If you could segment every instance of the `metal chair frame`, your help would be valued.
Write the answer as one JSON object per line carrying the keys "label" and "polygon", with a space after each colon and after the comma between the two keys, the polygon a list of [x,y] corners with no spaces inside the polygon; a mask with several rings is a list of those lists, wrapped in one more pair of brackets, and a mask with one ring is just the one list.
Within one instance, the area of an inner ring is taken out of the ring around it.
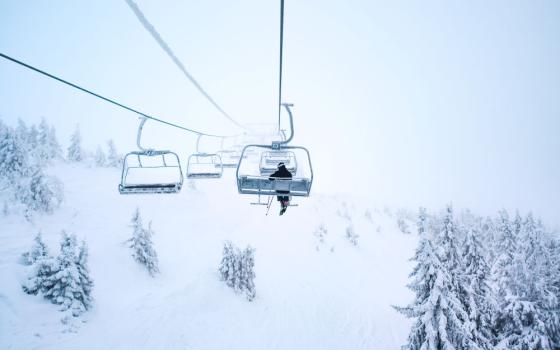
{"label": "metal chair frame", "polygon": [[[118,189],[121,194],[152,194],[177,193],[181,190],[183,183],[183,175],[178,155],[174,152],[167,150],[157,150],[144,148],[141,144],[141,137],[146,118],[139,118],[141,119],[137,135],[137,144],[139,151],[130,152],[125,155],[121,175],[121,180]],[[160,183],[162,182],[153,183],[131,184],[127,184],[127,179],[130,169],[156,169],[159,168],[174,168],[178,169],[179,175],[179,181]],[[161,165],[152,166],[142,164],[142,157],[161,157]],[[168,165],[166,158],[167,154],[171,156],[175,159],[177,165]],[[136,157],[138,166],[129,166],[129,159]]]}
{"label": "metal chair frame", "polygon": [[239,175],[241,160],[237,166],[236,175],[238,191],[240,194],[269,195],[301,196],[305,197],[309,196],[313,180],[313,171],[311,159],[309,151],[305,147],[297,146],[290,146],[286,145],[293,139],[294,132],[293,123],[293,118],[291,110],[292,105],[284,103],[282,104],[288,112],[290,121],[291,134],[289,138],[281,141],[275,141],[270,145],[249,144],[244,147],[242,152],[242,156],[246,153],[247,149],[253,147],[274,150],[302,150],[306,153],[310,170],[310,178],[301,178],[293,177],[292,179],[278,178],[270,178],[270,176]]}
{"label": "metal chair frame", "polygon": [[[199,148],[200,144],[200,140],[203,135],[199,134],[197,139],[196,148],[196,153],[192,154],[188,157],[187,164],[186,174],[188,179],[204,179],[221,178],[223,173],[223,165],[222,158],[219,154],[213,153],[209,153],[201,152]],[[207,172],[201,172],[191,171],[192,165],[198,165],[202,164],[213,165],[214,169],[219,169],[219,171]],[[201,162],[199,158],[204,158],[212,160],[209,162]]]}

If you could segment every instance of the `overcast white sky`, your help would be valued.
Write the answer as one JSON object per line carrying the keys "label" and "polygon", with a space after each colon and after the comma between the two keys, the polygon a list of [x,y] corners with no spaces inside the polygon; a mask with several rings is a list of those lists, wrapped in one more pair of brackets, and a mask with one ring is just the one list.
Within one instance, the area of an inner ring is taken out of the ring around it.
{"label": "overcast white sky", "polygon": [[[502,207],[533,211],[549,222],[560,224],[560,1],[350,1],[286,0],[284,100],[295,104],[296,132],[294,143],[308,147],[312,153],[316,176],[314,191],[324,193],[353,193],[369,196],[373,203],[438,207],[451,200],[457,207],[468,207],[489,213]],[[0,51],[156,116],[213,133],[238,132],[190,84],[139,23],[124,1],[7,1],[0,1]],[[241,122],[276,122],[277,98],[279,1],[157,1],[137,0],[139,6],[199,82],[228,113]],[[121,151],[134,149],[137,117],[0,59],[0,117],[13,125],[19,116],[28,122],[37,122],[42,115],[55,125],[64,143],[77,122],[81,125],[86,146],[91,148],[113,137]],[[171,148],[185,156],[194,149],[195,137],[166,127],[147,124],[147,141],[158,147]]]}

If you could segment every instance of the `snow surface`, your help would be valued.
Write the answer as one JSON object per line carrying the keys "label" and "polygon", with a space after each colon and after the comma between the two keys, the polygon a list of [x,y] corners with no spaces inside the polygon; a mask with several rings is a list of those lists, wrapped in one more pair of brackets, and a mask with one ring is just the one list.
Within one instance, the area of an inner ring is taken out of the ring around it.
{"label": "snow surface", "polygon": [[[392,309],[391,305],[407,305],[413,295],[406,287],[412,266],[410,260],[417,242],[416,235],[404,234],[398,229],[396,217],[389,211],[371,208],[362,200],[313,194],[310,198],[293,200],[300,206],[289,208],[285,216],[278,217],[278,205],[275,200],[269,215],[265,217],[266,207],[249,205],[256,197],[239,195],[235,186],[234,169],[224,169],[224,178],[215,180],[195,180],[196,191],[186,184],[178,195],[118,195],[119,169],[89,168],[80,164],[60,164],[50,170],[65,183],[65,203],[52,215],[35,217],[32,224],[15,213],[0,219],[0,349],[340,349],[395,349],[405,343],[411,322]],[[55,306],[39,296],[26,295],[20,288],[26,276],[26,267],[19,264],[19,256],[32,246],[34,236],[40,229],[52,255],[58,254],[60,233],[63,229],[85,239],[89,246],[89,268],[95,284],[93,291],[94,307],[74,324],[74,329],[60,322],[62,315]],[[252,303],[220,282],[217,271],[226,239],[243,248],[249,244],[255,248],[256,298]],[[153,278],[134,260],[125,242],[133,234],[129,222],[137,205],[146,224],[151,220],[155,234],[153,238],[158,255],[161,273]],[[350,219],[359,245],[353,246],[345,236]],[[328,229],[322,244],[315,233],[322,223]],[[366,219],[365,211],[370,210],[372,220]]]}

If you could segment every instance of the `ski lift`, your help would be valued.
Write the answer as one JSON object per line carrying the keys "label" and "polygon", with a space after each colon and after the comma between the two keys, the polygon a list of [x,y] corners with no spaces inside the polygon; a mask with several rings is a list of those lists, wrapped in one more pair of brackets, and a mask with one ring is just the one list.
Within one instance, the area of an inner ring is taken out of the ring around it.
{"label": "ski lift", "polygon": [[129,152],[124,158],[119,189],[120,194],[146,194],[177,193],[181,190],[183,183],[183,176],[179,158],[177,154],[168,150],[162,150],[146,149],[141,146],[141,138],[143,127],[147,119],[142,117],[138,128],[137,141],[138,151]]}
{"label": "ski lift", "polygon": [[223,173],[223,165],[221,156],[217,154],[205,153],[199,151],[199,146],[201,134],[198,135],[196,147],[196,153],[190,155],[187,164],[187,178],[191,179],[214,178],[220,178]]}
{"label": "ski lift", "polygon": [[[290,109],[292,105],[283,103],[289,115],[290,121],[291,135],[289,139],[281,141],[273,141],[271,145],[265,145],[253,144],[245,146],[243,150],[242,155],[250,148],[256,148],[267,149],[273,152],[295,153],[296,150],[305,153],[306,157],[307,168],[302,170],[299,166],[291,179],[277,178],[270,178],[269,175],[245,173],[247,170],[243,160],[240,161],[236,172],[238,191],[240,194],[267,195],[301,196],[305,197],[309,196],[313,180],[313,173],[309,151],[305,148],[300,146],[287,146],[292,139],[294,134],[292,113]],[[307,174],[303,171],[307,170]]]}

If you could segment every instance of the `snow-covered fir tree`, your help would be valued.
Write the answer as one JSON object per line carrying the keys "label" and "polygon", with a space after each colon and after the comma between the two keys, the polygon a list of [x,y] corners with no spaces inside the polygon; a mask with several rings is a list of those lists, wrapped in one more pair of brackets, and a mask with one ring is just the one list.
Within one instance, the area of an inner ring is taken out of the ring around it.
{"label": "snow-covered fir tree", "polygon": [[56,136],[56,131],[54,127],[55,126],[51,126],[48,139],[49,151],[49,155],[50,159],[55,159],[62,158],[62,149],[60,145]]}
{"label": "snow-covered fir tree", "polygon": [[132,255],[135,260],[144,266],[152,276],[159,272],[157,252],[155,250],[152,240],[153,231],[151,227],[151,222],[149,223],[148,228],[144,228],[140,212],[138,207],[132,216],[131,225],[133,229],[133,237],[129,240],[131,249],[133,250]]}
{"label": "snow-covered fir tree", "polygon": [[226,282],[229,287],[236,289],[237,281],[238,268],[237,263],[237,257],[239,253],[237,248],[233,246],[232,242],[226,241],[224,244],[222,258],[219,269],[220,277],[221,280]]}
{"label": "snow-covered fir tree", "polygon": [[461,276],[464,295],[462,297],[467,301],[466,307],[470,322],[471,339],[482,349],[493,349],[492,321],[492,316],[495,312],[494,307],[492,291],[489,285],[490,275],[490,269],[486,262],[482,245],[479,236],[477,228],[473,226],[468,229],[462,251],[462,260],[464,264],[464,268]]}
{"label": "snow-covered fir tree", "polygon": [[348,226],[346,227],[345,236],[352,245],[356,246],[358,245],[358,241],[359,235],[355,232],[354,227],[351,222],[350,222]]}
{"label": "snow-covered fir tree", "polygon": [[38,127],[38,134],[37,139],[38,147],[37,151],[41,160],[45,163],[49,163],[52,159],[60,158],[61,154],[61,149],[59,144],[56,138],[56,135],[54,127],[49,127],[45,118],[43,117]]}
{"label": "snow-covered fir tree", "polygon": [[254,249],[249,246],[243,251],[236,247],[229,241],[224,243],[223,256],[219,268],[220,279],[225,282],[229,287],[233,289],[238,293],[244,293],[248,300],[251,301],[255,298],[256,294],[254,280],[255,276],[254,269]]}
{"label": "snow-covered fir tree", "polygon": [[107,161],[107,166],[112,167],[120,167],[122,164],[122,156],[118,154],[116,147],[113,140],[111,138],[107,143],[108,148]]}
{"label": "snow-covered fir tree", "polygon": [[394,307],[405,316],[415,319],[407,341],[403,348],[412,350],[437,349],[479,349],[478,345],[472,341],[464,320],[469,319],[455,291],[455,284],[446,264],[440,260],[426,234],[422,234],[413,261],[417,262],[410,276],[413,280],[408,286],[415,294],[415,300],[406,307]]}
{"label": "snow-covered fir tree", "polygon": [[78,252],[76,263],[79,279],[79,283],[81,287],[81,293],[79,296],[81,299],[81,304],[83,307],[82,312],[87,310],[91,308],[93,300],[92,297],[93,284],[94,286],[93,280],[90,275],[88,264],[88,260],[89,254],[88,247],[85,241],[82,241]]}
{"label": "snow-covered fir tree", "polygon": [[81,146],[81,136],[79,126],[78,124],[73,134],[71,135],[70,144],[68,148],[67,157],[68,160],[74,162],[78,162],[82,161],[84,157],[84,153]]}
{"label": "snow-covered fir tree", "polygon": [[37,260],[46,258],[49,256],[48,249],[46,245],[43,241],[41,232],[38,232],[34,239],[34,244],[29,251],[22,254],[22,260],[23,264],[28,265],[33,265]]}
{"label": "snow-covered fir tree", "polygon": [[560,349],[560,245],[555,237],[551,237],[546,245],[547,251],[548,250],[544,277],[547,284],[546,288],[549,292],[544,308],[544,320],[550,340],[554,349]]}
{"label": "snow-covered fir tree", "polygon": [[244,293],[247,299],[251,301],[255,298],[256,294],[254,279],[255,279],[254,264],[254,251],[255,251],[252,247],[248,246],[242,253],[241,258],[240,284],[240,288]]}
{"label": "snow-covered fir tree", "polygon": [[95,153],[95,162],[96,166],[101,167],[108,165],[107,159],[104,152],[100,146],[98,146]]}
{"label": "snow-covered fir tree", "polygon": [[431,238],[428,235],[429,230],[428,223],[428,215],[425,207],[420,207],[418,212],[417,221],[417,232],[419,237],[426,237],[427,239]]}
{"label": "snow-covered fir tree", "polygon": [[29,155],[26,144],[26,139],[18,137],[16,132],[8,126],[2,125],[0,128],[0,180],[6,185],[14,184],[16,180],[22,177],[28,176],[31,170]]}
{"label": "snow-covered fir tree", "polygon": [[52,275],[58,271],[58,262],[55,258],[48,256],[37,259],[31,266],[31,270],[28,275],[27,280],[23,283],[22,288],[25,293],[36,295],[41,292],[48,300],[47,293],[53,285]]}
{"label": "snow-covered fir tree", "polygon": [[64,195],[62,183],[56,178],[51,176],[45,175],[41,169],[37,168],[33,174],[28,178],[22,178],[17,182],[16,198],[26,206],[26,215],[29,215],[33,212],[52,213],[54,209],[58,208],[63,201]]}
{"label": "snow-covered fir tree", "polygon": [[[44,293],[45,298],[49,299],[53,303],[62,306],[61,311],[70,311],[73,316],[78,316],[91,307],[91,291],[92,283],[89,277],[83,278],[84,270],[87,274],[87,249],[85,252],[79,251],[86,257],[81,259],[77,252],[77,244],[75,235],[69,235],[63,231],[62,236],[60,253],[56,260],[57,261],[56,268],[53,272],[47,279],[50,285]],[[81,263],[85,264],[78,268]]]}
{"label": "snow-covered fir tree", "polygon": [[[459,269],[461,269],[461,260],[459,255],[458,240],[458,233],[455,227],[453,213],[453,209],[451,205],[447,205],[439,231],[435,238],[438,248],[437,252],[442,262],[447,266],[450,273],[456,278]],[[459,279],[453,278],[457,281]]]}

